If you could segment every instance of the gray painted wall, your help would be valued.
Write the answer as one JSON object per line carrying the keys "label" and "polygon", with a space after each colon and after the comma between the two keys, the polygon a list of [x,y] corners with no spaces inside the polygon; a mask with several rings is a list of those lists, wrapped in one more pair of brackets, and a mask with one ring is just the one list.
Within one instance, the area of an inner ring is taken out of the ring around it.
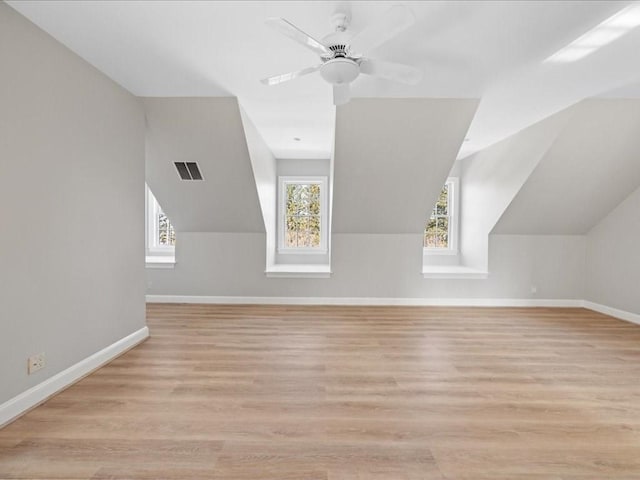
{"label": "gray painted wall", "polygon": [[[256,140],[257,131],[248,123],[243,123],[240,108],[236,97],[181,97],[177,98],[143,98],[147,123],[146,136],[146,180],[151,190],[178,232],[265,232],[265,224],[249,149],[249,142],[256,162],[268,162],[259,173],[259,180],[268,179],[272,155],[263,155],[264,149]],[[181,181],[174,167],[176,161],[197,162],[205,181]]]}
{"label": "gray painted wall", "polygon": [[[301,279],[267,278],[264,274],[264,234],[242,234],[182,233],[177,246],[177,263],[174,270],[147,269],[148,293],[162,295],[322,297],[513,298],[541,298],[582,299],[584,292],[585,236],[492,236],[490,243],[490,277],[486,280],[438,280],[422,278],[422,234],[395,235],[383,234],[332,234],[332,277],[327,279]],[[537,286],[537,296],[531,293],[531,286]]]}
{"label": "gray painted wall", "polygon": [[[640,136],[640,100],[628,99],[588,99],[562,112],[571,114],[569,120],[496,224],[493,233],[506,234],[585,234],[610,212],[640,184]],[[543,125],[551,121],[552,117],[543,121]]]}
{"label": "gray painted wall", "polygon": [[640,315],[640,189],[638,188],[590,231],[587,236],[587,276],[586,299],[593,302],[630,312]]}
{"label": "gray painted wall", "polygon": [[[0,248],[0,403],[35,385],[144,326],[144,118],[141,105],[137,99],[43,32],[5,4],[0,2],[0,194],[0,216],[2,223]],[[31,376],[27,376],[27,357],[41,352],[46,354],[47,367]]]}
{"label": "gray painted wall", "polygon": [[423,232],[425,223],[451,169],[479,102],[474,99],[395,98],[391,99],[357,98],[337,108],[333,169],[332,231],[336,233],[410,234]]}

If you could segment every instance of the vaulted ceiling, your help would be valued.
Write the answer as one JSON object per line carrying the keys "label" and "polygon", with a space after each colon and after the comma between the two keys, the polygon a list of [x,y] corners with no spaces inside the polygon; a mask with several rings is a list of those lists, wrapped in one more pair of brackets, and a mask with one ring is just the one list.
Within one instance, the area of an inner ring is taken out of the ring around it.
{"label": "vaulted ceiling", "polygon": [[[295,1],[190,2],[186,1],[11,1],[7,3],[136,95],[143,96],[236,96],[277,158],[329,158],[333,143],[334,113],[329,86],[316,74],[274,87],[263,86],[258,80],[269,75],[291,71],[319,63],[316,55],[266,27],[264,19],[271,16],[285,17],[315,37],[321,37],[330,32],[329,18],[339,2]],[[406,86],[364,76],[353,83],[354,97],[481,98],[481,103],[459,154],[460,158],[496,142],[584,98],[614,91],[613,95],[637,96],[638,89],[624,87],[640,82],[635,55],[640,35],[638,28],[579,62],[564,64],[543,63],[544,59],[631,2],[606,0],[577,2],[557,1],[440,1],[407,3],[418,19],[414,26],[368,55],[382,59],[413,64],[425,71],[421,84]],[[352,15],[351,29],[357,32],[396,2],[376,1],[349,2]]]}

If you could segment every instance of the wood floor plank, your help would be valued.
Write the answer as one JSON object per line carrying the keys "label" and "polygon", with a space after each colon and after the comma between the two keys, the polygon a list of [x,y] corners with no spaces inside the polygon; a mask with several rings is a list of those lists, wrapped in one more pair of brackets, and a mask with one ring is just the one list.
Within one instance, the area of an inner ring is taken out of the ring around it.
{"label": "wood floor plank", "polygon": [[0,431],[0,479],[64,479],[377,480],[638,480],[640,470],[640,328],[588,310],[541,308],[340,307],[233,305],[164,305],[147,306],[151,338]]}

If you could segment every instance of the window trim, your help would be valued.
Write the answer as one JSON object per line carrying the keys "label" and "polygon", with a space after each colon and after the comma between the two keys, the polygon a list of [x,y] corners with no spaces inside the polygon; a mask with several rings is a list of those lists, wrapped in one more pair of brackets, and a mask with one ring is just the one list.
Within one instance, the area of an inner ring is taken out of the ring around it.
{"label": "window trim", "polygon": [[175,246],[159,245],[157,241],[159,229],[157,218],[160,207],[149,187],[145,184],[145,234],[146,257],[175,257]]}
{"label": "window trim", "polygon": [[[328,177],[324,176],[278,176],[278,204],[277,209],[278,213],[277,220],[278,224],[277,251],[278,254],[328,254],[328,214],[327,193]],[[289,184],[301,184],[320,184],[320,247],[289,247],[285,246],[285,236],[286,224],[285,217],[286,207],[285,203],[286,187]]]}
{"label": "window trim", "polygon": [[[448,248],[423,247],[423,253],[426,255],[458,255],[458,232],[459,220],[458,216],[459,194],[459,177],[448,177],[444,185],[448,186],[448,192],[449,230],[448,234],[449,242]],[[424,234],[423,232],[422,240],[424,246]]]}

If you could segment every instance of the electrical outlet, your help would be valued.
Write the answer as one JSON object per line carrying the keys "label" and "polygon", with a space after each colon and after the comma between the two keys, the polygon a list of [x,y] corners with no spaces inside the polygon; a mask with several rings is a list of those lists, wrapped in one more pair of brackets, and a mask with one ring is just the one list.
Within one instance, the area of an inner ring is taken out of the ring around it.
{"label": "electrical outlet", "polygon": [[28,375],[32,374],[37,371],[42,369],[45,365],[45,353],[41,353],[32,356],[28,358]]}
{"label": "electrical outlet", "polygon": [[536,295],[537,293],[537,286],[531,286],[531,294]]}

